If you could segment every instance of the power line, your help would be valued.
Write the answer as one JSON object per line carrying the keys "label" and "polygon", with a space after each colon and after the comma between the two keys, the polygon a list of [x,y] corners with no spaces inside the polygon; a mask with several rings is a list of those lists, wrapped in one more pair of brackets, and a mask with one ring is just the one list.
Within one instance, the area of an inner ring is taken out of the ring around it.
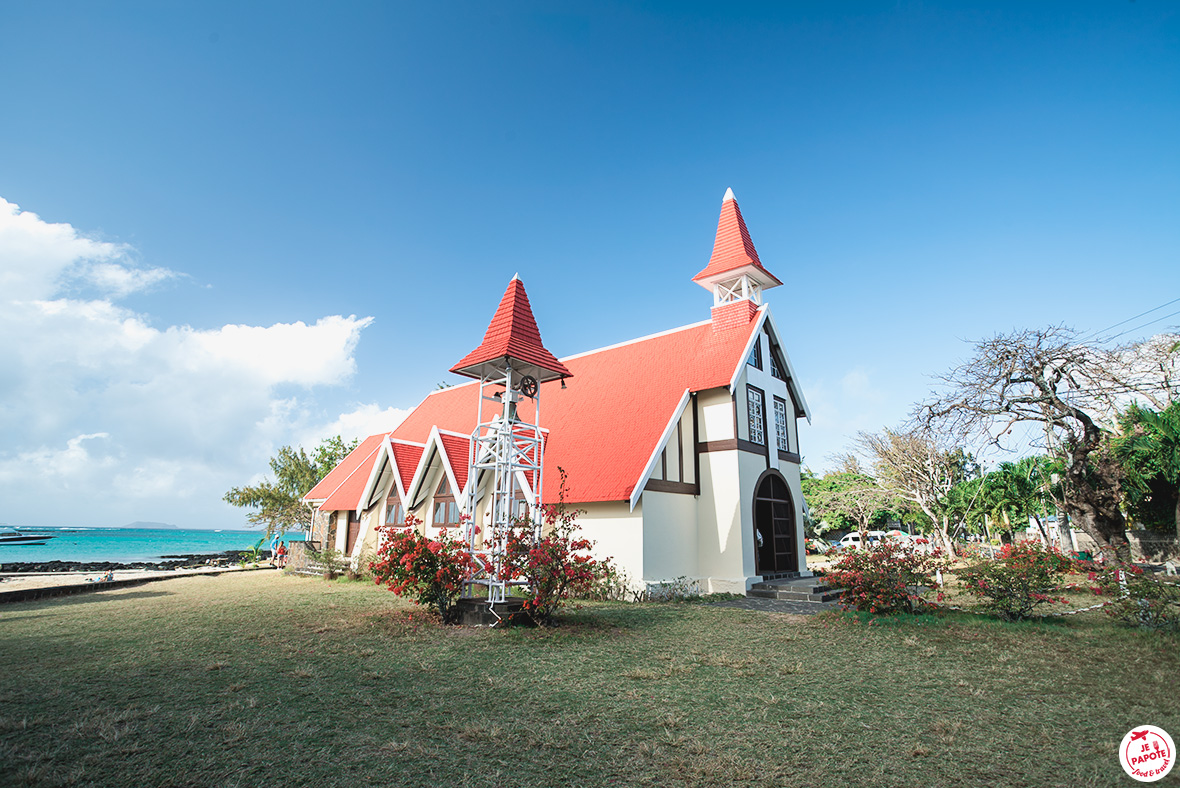
{"label": "power line", "polygon": [[1134,332],[1153,324],[1175,316],[1180,315],[1180,310],[1169,314],[1152,320],[1131,329],[1126,330],[1120,333],[1108,338],[1102,341],[1108,342],[1130,333]]}
{"label": "power line", "polygon": [[1180,302],[1180,297],[1173,300],[1116,323],[1103,329],[1088,334],[1080,340],[1084,342],[1102,335],[1105,332],[1118,327],[1127,323],[1176,303]]}

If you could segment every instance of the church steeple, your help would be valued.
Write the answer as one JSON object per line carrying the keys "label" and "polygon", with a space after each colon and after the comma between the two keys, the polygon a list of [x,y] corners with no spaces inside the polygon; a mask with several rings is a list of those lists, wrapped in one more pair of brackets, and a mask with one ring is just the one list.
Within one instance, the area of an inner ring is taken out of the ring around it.
{"label": "church steeple", "polygon": [[762,303],[762,291],[782,284],[780,280],[763,267],[745,224],[737,202],[731,188],[727,190],[724,196],[712,255],[708,265],[692,279],[714,293],[714,308],[738,301],[748,300],[753,308]]}

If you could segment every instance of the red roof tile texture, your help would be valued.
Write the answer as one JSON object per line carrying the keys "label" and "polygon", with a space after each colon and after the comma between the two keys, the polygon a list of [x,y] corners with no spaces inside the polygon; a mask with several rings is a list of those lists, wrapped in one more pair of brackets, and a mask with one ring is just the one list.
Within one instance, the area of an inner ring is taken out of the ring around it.
{"label": "red roof tile texture", "polygon": [[[456,494],[462,491],[466,484],[469,467],[469,456],[470,438],[457,436],[441,432],[440,439],[454,474],[457,487]],[[471,421],[474,430],[474,417]]]}
{"label": "red roof tile texture", "polygon": [[[756,321],[751,319],[715,330],[711,321],[562,360],[572,376],[564,390],[557,380],[541,385],[541,426],[549,430],[545,456],[544,500],[552,502],[558,498],[559,466],[568,473],[568,502],[626,501],[686,390],[695,391],[728,386],[739,364],[744,363],[743,353]],[[433,427],[470,435],[477,418],[476,384],[467,384],[431,393],[392,434],[395,438],[419,442],[425,441]],[[467,441],[451,447],[444,436],[444,445],[454,470],[466,477]],[[533,419],[533,402],[525,399],[517,412],[525,421]],[[485,406],[485,422],[492,415]]]}
{"label": "red roof tile texture", "polygon": [[746,226],[736,199],[728,198],[723,201],[712,255],[708,265],[694,277],[692,281],[697,281],[752,265],[776,283],[781,285],[781,281],[763,267]]}
{"label": "red roof tile texture", "polygon": [[403,490],[408,490],[413,480],[414,475],[424,449],[422,445],[410,445],[395,441],[391,444]]}
{"label": "red roof tile texture", "polygon": [[562,376],[570,376],[569,370],[544,347],[523,283],[515,276],[509,284],[479,346],[451,368],[451,372],[478,378],[481,374],[473,369],[483,363],[507,357],[515,358]]}
{"label": "red roof tile texture", "polygon": [[347,473],[331,491],[320,508],[326,511],[351,510],[358,508],[360,498],[373,467],[381,444],[387,433],[381,433],[367,438],[351,453],[320,483],[305,497],[314,499],[319,488],[341,469],[347,469]]}

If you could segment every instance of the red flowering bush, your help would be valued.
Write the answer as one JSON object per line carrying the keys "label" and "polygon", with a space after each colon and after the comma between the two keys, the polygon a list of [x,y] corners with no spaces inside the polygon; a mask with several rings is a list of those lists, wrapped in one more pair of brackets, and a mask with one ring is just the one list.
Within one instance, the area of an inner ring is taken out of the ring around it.
{"label": "red flowering bush", "polygon": [[1098,583],[1096,592],[1112,596],[1114,600],[1104,608],[1105,612],[1125,624],[1149,629],[1172,630],[1180,629],[1180,585],[1132,564],[1120,566],[1111,566],[1092,576]]}
{"label": "red flowering bush", "polygon": [[513,577],[525,580],[527,597],[523,607],[538,625],[547,625],[570,597],[589,595],[605,562],[596,561],[588,553],[592,546],[590,541],[578,535],[577,517],[585,512],[567,508],[565,502],[566,472],[558,467],[561,478],[558,504],[544,504],[541,508],[543,526],[541,538],[534,540],[533,524],[523,520],[513,521],[507,535],[505,558],[506,569]]}
{"label": "red flowering bush", "polygon": [[435,540],[420,534],[416,530],[422,521],[412,516],[407,516],[405,525],[411,528],[387,526],[382,527],[383,539],[375,560],[370,565],[376,584],[385,586],[399,596],[408,597],[420,605],[433,607],[444,622],[450,623],[454,617],[454,604],[462,592],[463,581],[471,577],[480,566],[463,541],[451,538],[444,528]]}
{"label": "red flowering bush", "polygon": [[1034,540],[1004,545],[995,559],[983,559],[957,574],[965,591],[984,600],[983,607],[996,613],[1002,620],[1013,621],[1031,618],[1034,609],[1041,604],[1068,603],[1066,599],[1059,596],[1062,578],[1073,569],[1073,561],[1055,548],[1047,548]]}
{"label": "red flowering bush", "polygon": [[928,554],[910,549],[891,541],[886,541],[872,549],[849,551],[829,570],[825,579],[829,585],[845,588],[839,603],[846,609],[853,608],[870,613],[887,614],[900,612],[917,613],[928,609],[930,605],[920,595],[921,587],[936,586],[936,573],[950,564],[940,553]]}

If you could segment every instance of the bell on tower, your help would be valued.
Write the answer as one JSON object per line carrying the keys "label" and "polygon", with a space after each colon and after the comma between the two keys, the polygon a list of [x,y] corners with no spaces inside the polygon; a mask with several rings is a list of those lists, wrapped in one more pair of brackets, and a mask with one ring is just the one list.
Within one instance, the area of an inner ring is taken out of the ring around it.
{"label": "bell on tower", "polygon": [[714,294],[713,318],[715,322],[729,323],[740,316],[744,324],[762,303],[762,291],[783,284],[763,266],[752,241],[732,190],[728,188],[724,196],[713,251],[709,264],[692,279]]}

